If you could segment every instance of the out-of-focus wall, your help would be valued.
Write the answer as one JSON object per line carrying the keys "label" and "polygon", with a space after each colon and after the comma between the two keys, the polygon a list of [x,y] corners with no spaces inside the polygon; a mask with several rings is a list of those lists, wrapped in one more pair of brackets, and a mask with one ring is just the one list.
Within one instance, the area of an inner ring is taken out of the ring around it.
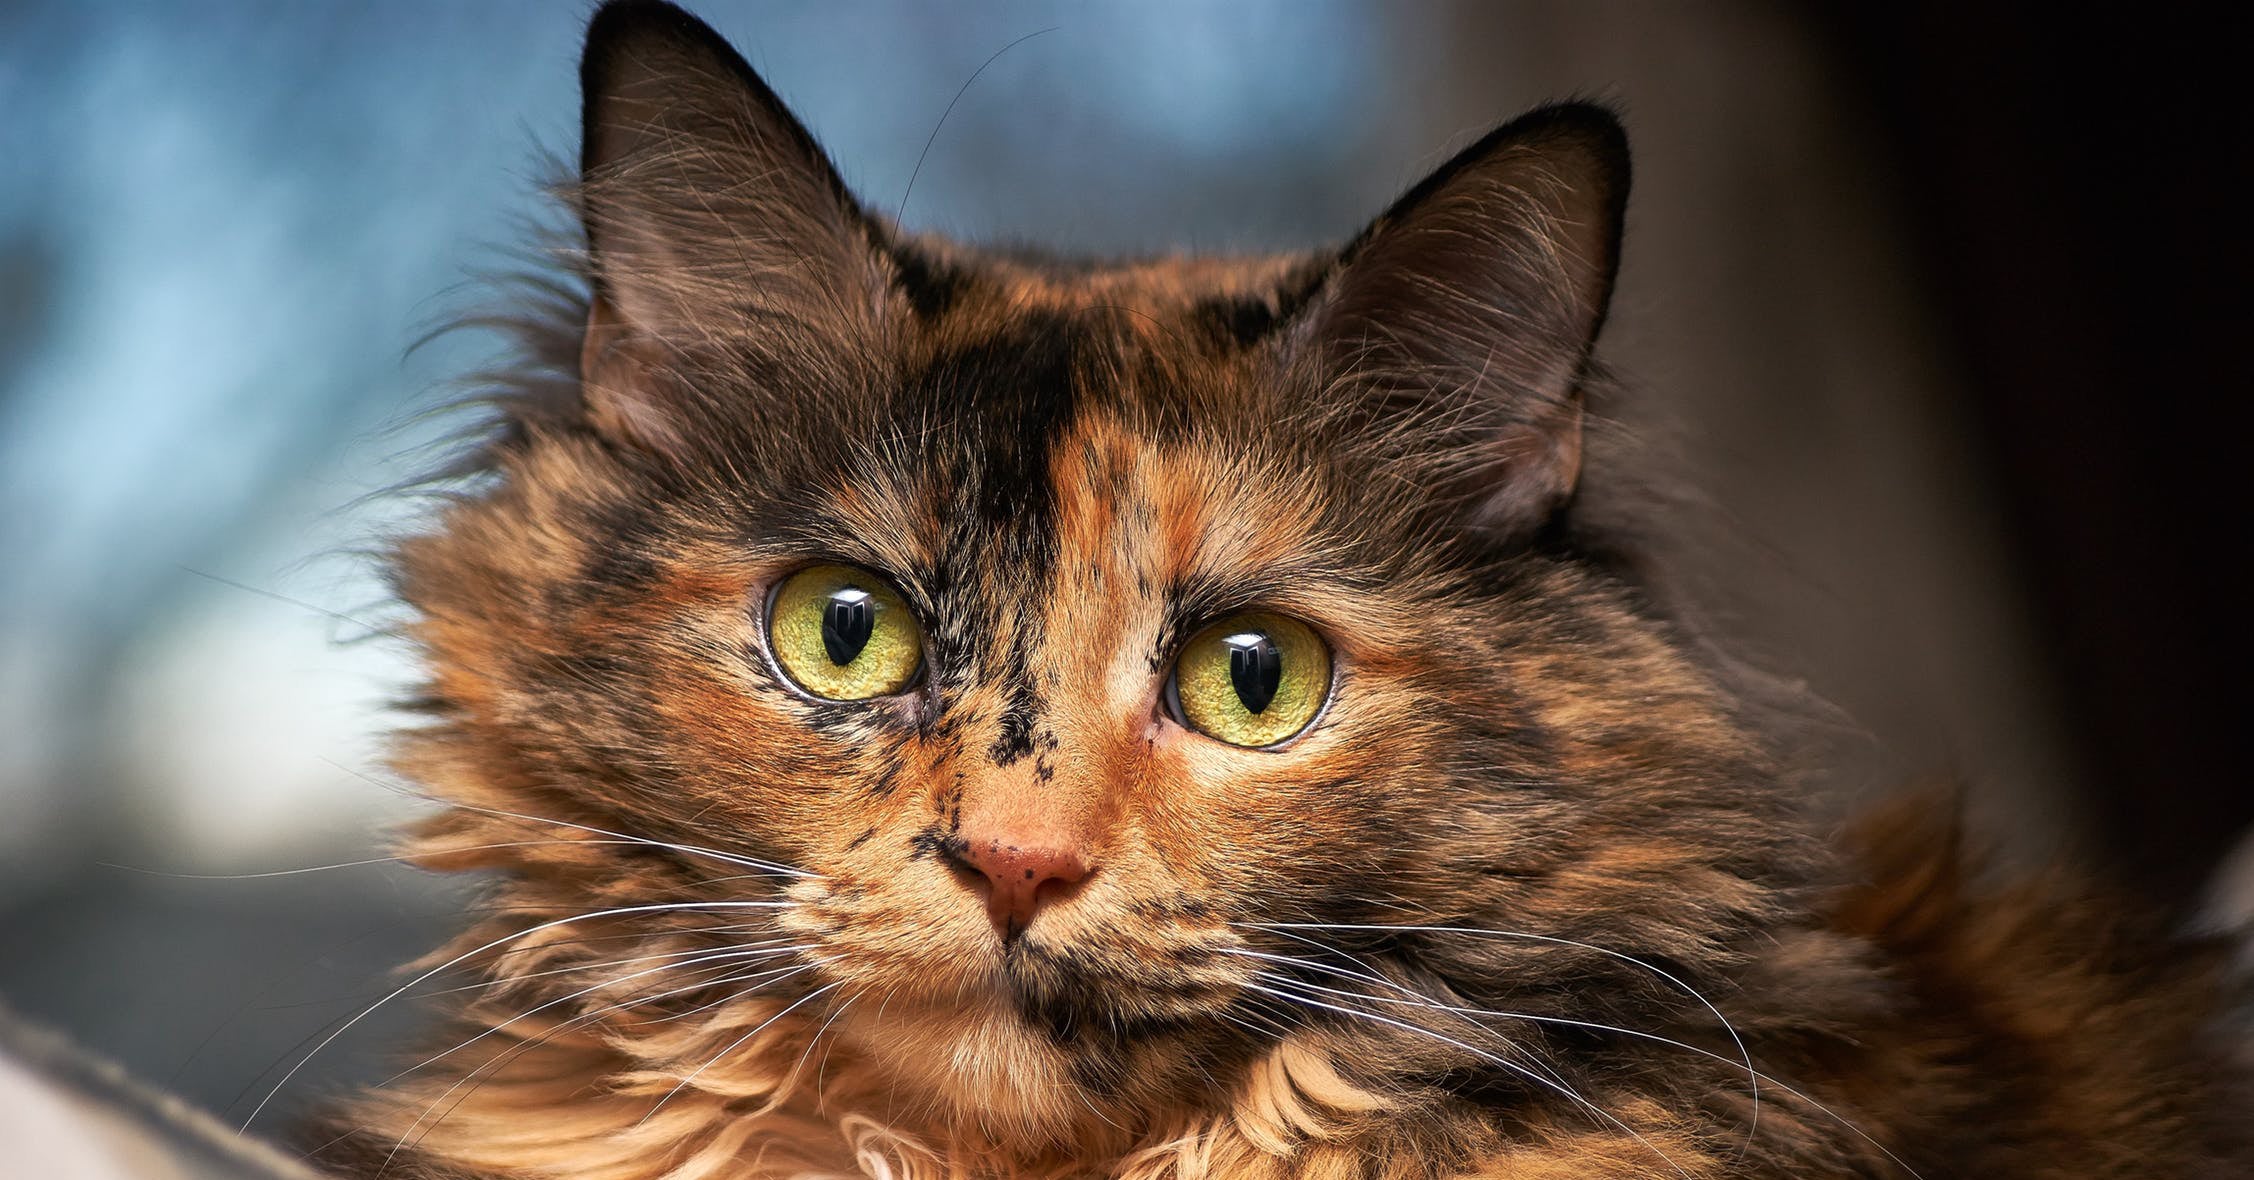
{"label": "out-of-focus wall", "polygon": [[[0,943],[0,993],[216,1108],[249,1109],[259,1073],[309,1030],[380,995],[376,974],[428,938],[456,901],[420,878],[375,867],[235,881],[183,880],[130,869],[249,874],[378,855],[381,825],[410,807],[376,762],[381,700],[407,676],[376,578],[353,550],[415,518],[412,501],[362,498],[420,470],[442,425],[416,417],[486,346],[455,336],[403,357],[412,340],[477,300],[463,278],[526,239],[517,222],[540,210],[538,149],[573,145],[579,6],[542,3],[75,5],[56,1],[0,10],[0,400]],[[1873,771],[1967,770],[1993,810],[2062,832],[2063,762],[2031,685],[2024,632],[1948,364],[1937,351],[1856,97],[1840,90],[1809,27],[1770,4],[1008,4],[961,10],[899,1],[854,6],[701,5],[802,114],[872,204],[917,228],[1096,251],[1282,248],[1339,237],[1486,126],[1546,98],[1590,94],[1620,103],[1635,137],[1638,174],[1622,288],[1604,348],[1644,399],[1629,416],[1673,438],[1740,539],[1727,561],[1695,548],[1759,660],[1800,674],[1869,734],[1846,751]],[[364,1068],[350,1051],[311,1071],[330,1078]]]}

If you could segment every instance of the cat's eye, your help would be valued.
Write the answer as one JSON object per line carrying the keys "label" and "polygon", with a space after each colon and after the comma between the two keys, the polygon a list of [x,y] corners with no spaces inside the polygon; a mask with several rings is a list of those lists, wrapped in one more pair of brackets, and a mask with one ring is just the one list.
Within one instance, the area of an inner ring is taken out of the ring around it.
{"label": "cat's eye", "polygon": [[777,663],[794,684],[814,696],[834,700],[860,700],[900,693],[914,684],[923,662],[922,631],[904,602],[883,580],[861,569],[838,565],[820,565],[798,571],[781,581],[770,598],[767,625],[770,648]]}
{"label": "cat's eye", "polygon": [[1167,700],[1178,722],[1231,745],[1255,748],[1275,745],[1302,732],[1321,710],[1332,685],[1332,663],[1328,647],[1314,631],[1296,620],[1263,611],[1235,615],[1198,632],[1182,649],[1167,687]]}

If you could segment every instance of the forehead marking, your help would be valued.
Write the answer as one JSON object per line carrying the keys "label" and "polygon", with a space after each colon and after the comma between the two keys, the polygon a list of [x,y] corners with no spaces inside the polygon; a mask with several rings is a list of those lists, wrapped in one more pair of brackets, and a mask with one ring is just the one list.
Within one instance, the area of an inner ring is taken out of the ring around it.
{"label": "forehead marking", "polygon": [[966,546],[961,559],[987,564],[988,568],[967,571],[962,584],[981,588],[975,613],[990,626],[989,650],[996,662],[991,676],[1003,695],[994,738],[986,754],[996,766],[1006,767],[1056,740],[1039,726],[1046,707],[1034,669],[1058,555],[1053,469],[1059,439],[1068,433],[1081,404],[1087,325],[1068,315],[1024,316],[1005,339],[990,340],[959,355],[944,393],[976,400],[977,409],[969,420],[979,433],[967,450],[978,457],[970,479],[978,488],[979,519],[991,543]]}

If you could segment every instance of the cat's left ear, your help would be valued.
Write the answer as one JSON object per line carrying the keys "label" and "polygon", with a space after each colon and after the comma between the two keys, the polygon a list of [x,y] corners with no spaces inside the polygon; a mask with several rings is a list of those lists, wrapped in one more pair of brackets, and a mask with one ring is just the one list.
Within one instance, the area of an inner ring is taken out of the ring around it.
{"label": "cat's left ear", "polygon": [[681,376],[680,357],[695,350],[805,351],[775,358],[782,369],[850,356],[874,326],[886,281],[875,229],[815,140],[752,68],[710,27],[664,0],[610,0],[592,17],[582,61],[583,133],[579,202],[587,238],[593,295],[581,366],[587,413],[598,432],[657,453],[675,451],[725,408],[699,404],[704,394]]}
{"label": "cat's left ear", "polygon": [[1572,497],[1581,468],[1583,387],[1616,274],[1630,172],[1625,133],[1612,113],[1594,104],[1576,103],[1541,108],[1491,132],[1411,190],[1346,248],[1301,317],[1293,350],[1302,361],[1311,355],[1325,383],[1350,401],[1339,409],[1410,466],[1432,496],[1461,505],[1473,526],[1496,536],[1521,536],[1538,528]]}

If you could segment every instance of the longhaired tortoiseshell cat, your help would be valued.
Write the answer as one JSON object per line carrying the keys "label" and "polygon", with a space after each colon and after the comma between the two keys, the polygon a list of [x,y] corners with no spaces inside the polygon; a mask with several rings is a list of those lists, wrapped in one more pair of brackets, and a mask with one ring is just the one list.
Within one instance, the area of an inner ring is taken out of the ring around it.
{"label": "longhaired tortoiseshell cat", "polygon": [[1963,866],[1949,825],[1908,806],[1835,849],[1819,840],[1762,725],[1644,576],[1608,438],[1586,417],[1629,183],[1622,129],[1593,105],[1542,108],[1481,138],[1337,251],[1269,259],[1055,262],[910,236],[859,207],[806,132],[723,40],[670,5],[622,1],[596,14],[583,59],[585,286],[531,342],[474,486],[396,557],[431,677],[397,763],[450,806],[414,833],[421,864],[497,874],[491,912],[427,966],[473,972],[431,1057],[339,1114],[321,1159],[353,1175],[419,1179],[694,1180],[788,1176],[1234,1178],[2142,1177],[2247,1174],[2223,984],[2210,966],[2061,885],[1990,888]]}

